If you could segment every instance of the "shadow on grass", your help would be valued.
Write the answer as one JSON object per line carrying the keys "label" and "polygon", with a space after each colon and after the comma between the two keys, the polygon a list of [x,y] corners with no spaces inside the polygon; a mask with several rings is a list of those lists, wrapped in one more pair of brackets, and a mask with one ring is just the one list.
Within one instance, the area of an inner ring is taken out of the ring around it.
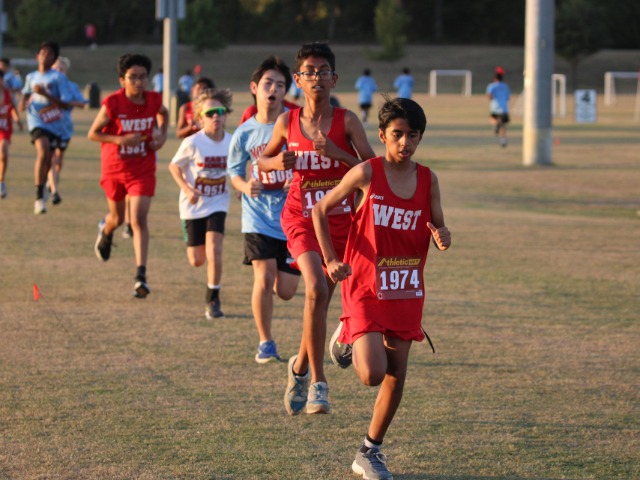
{"label": "shadow on grass", "polygon": [[413,480],[513,480],[517,479],[536,480],[560,480],[559,478],[545,477],[533,477],[511,476],[485,476],[463,475],[438,475],[420,474],[416,475],[412,474],[394,474],[394,479]]}

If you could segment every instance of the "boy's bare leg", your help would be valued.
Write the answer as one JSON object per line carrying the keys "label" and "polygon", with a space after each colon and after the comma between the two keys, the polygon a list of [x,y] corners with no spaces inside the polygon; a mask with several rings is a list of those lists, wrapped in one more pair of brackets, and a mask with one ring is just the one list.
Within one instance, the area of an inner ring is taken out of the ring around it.
{"label": "boy's bare leg", "polygon": [[34,167],[34,178],[36,187],[37,186],[46,184],[47,174],[51,166],[51,156],[50,143],[48,137],[40,137],[34,141],[36,149],[36,159]]}
{"label": "boy's bare leg", "polygon": [[133,242],[135,254],[136,266],[146,266],[147,262],[149,237],[149,232],[147,219],[150,208],[152,197],[146,196],[132,196],[130,199],[130,217],[132,228],[134,232]]}
{"label": "boy's bare leg", "polygon": [[252,293],[252,310],[259,336],[261,342],[273,339],[271,329],[273,309],[273,291],[277,273],[277,265],[275,259],[260,259],[258,260],[252,260],[252,264],[254,275],[254,281]]}
{"label": "boy's bare leg", "polygon": [[306,371],[308,366],[311,372],[311,383],[326,382],[324,371],[324,357],[326,334],[326,319],[328,306],[335,287],[332,282],[328,282],[322,267],[322,261],[319,254],[313,250],[304,253],[298,257],[297,262],[305,281],[305,299],[303,323],[303,334],[298,357],[294,366],[294,371],[298,373]]}
{"label": "boy's bare leg", "polygon": [[223,263],[222,261],[223,243],[224,235],[218,232],[206,232],[206,256],[208,264],[207,265],[207,280],[209,284],[220,285],[222,274],[222,267]]}
{"label": "boy's bare leg", "polygon": [[370,386],[381,385],[375,404],[368,432],[369,437],[378,441],[382,441],[402,399],[404,385],[406,376],[409,352],[412,342],[387,337],[383,339],[382,334],[376,332],[360,337],[353,345],[353,365],[356,372],[363,383]]}

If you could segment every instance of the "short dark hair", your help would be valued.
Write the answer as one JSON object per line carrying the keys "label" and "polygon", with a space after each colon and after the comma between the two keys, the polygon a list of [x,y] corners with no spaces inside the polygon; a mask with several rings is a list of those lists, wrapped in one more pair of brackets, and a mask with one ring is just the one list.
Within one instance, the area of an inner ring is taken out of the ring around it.
{"label": "short dark hair", "polygon": [[291,86],[292,82],[291,72],[288,66],[283,61],[281,58],[274,56],[269,56],[261,62],[261,64],[253,71],[251,80],[257,84],[258,84],[264,74],[270,70],[275,70],[279,72],[284,76],[285,80],[286,91],[288,91]]}
{"label": "short dark hair", "polygon": [[371,70],[369,68],[365,68],[363,72],[364,75],[366,76],[370,76],[371,74]]}
{"label": "short dark hair", "polygon": [[6,63],[8,66],[10,63],[10,59],[6,57],[2,57],[1,59],[0,57],[0,63]]}
{"label": "short dark hair", "polygon": [[216,88],[215,83],[213,80],[207,77],[199,77],[194,83],[194,85],[200,84],[205,86],[206,88],[210,89],[214,89]]}
{"label": "short dark hair", "polygon": [[402,73],[405,74],[409,74],[410,72],[410,71],[409,67],[405,67],[402,69]]}
{"label": "short dark hair", "polygon": [[421,136],[424,132],[427,124],[427,119],[423,109],[414,100],[403,98],[397,98],[391,99],[385,95],[385,103],[381,108],[378,115],[380,129],[385,130],[391,121],[399,118],[407,120],[411,129],[420,131]]}
{"label": "short dark hair", "polygon": [[45,41],[41,43],[38,51],[43,50],[41,49],[46,48],[50,49],[54,56],[54,61],[58,58],[60,50],[59,44],[57,42],[51,41]]}
{"label": "short dark hair", "polygon": [[128,53],[123,55],[119,58],[118,67],[118,73],[119,77],[124,77],[127,71],[133,66],[141,66],[146,69],[148,75],[150,72],[152,67],[152,63],[149,57],[141,54],[134,54]]}
{"label": "short dark hair", "polygon": [[300,70],[301,66],[308,57],[317,57],[326,59],[329,63],[332,70],[335,70],[335,56],[327,42],[312,42],[303,44],[296,56],[296,71]]}

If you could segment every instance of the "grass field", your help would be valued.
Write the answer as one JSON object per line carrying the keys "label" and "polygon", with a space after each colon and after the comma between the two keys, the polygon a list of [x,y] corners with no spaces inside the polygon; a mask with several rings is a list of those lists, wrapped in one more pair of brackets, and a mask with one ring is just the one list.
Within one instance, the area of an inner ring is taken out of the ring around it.
{"label": "grass field", "polygon": [[[436,346],[436,355],[423,345],[413,346],[404,400],[384,443],[395,479],[452,480],[507,479],[640,479],[640,327],[638,320],[640,273],[640,124],[633,122],[633,99],[625,98],[614,107],[599,106],[597,125],[577,125],[569,118],[555,121],[553,168],[523,168],[520,118],[513,118],[508,149],[500,149],[488,123],[486,98],[447,95],[430,98],[421,92],[416,98],[426,109],[430,124],[416,158],[438,172],[447,222],[454,244],[447,253],[432,251],[426,274],[427,301],[423,320]],[[130,299],[134,270],[132,241],[120,238],[108,264],[99,263],[93,252],[97,223],[107,207],[99,184],[99,146],[84,137],[96,111],[75,111],[77,130],[66,159],[61,188],[63,202],[43,216],[33,216],[33,149],[25,132],[14,135],[7,181],[10,194],[0,205],[0,479],[174,479],[351,479],[350,462],[366,431],[376,391],[360,385],[352,370],[338,370],[326,360],[333,412],[326,416],[287,417],[282,404],[287,365],[257,365],[253,359],[258,340],[250,311],[251,269],[243,266],[238,201],[233,201],[227,223],[222,300],[226,318],[212,323],[204,319],[204,271],[187,266],[177,210],[177,189],[166,168],[179,143],[172,138],[159,153],[158,187],[150,215],[151,238],[148,277],[153,292],[146,301]],[[282,354],[294,355],[300,340],[303,286],[291,302],[276,302],[274,333]],[[250,96],[237,92],[230,125],[235,125]],[[329,330],[335,326],[341,307],[337,297],[329,311]],[[345,105],[355,110],[356,96],[346,91],[339,96]],[[368,130],[371,143],[382,153],[374,128]],[[37,284],[43,297],[33,301],[32,284]]]}

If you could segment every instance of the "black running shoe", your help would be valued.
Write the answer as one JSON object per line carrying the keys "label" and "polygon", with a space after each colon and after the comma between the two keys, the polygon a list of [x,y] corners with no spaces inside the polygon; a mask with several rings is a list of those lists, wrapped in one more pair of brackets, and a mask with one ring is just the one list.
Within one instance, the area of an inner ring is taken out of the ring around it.
{"label": "black running shoe", "polygon": [[343,324],[341,320],[338,326],[331,338],[329,345],[330,356],[334,364],[344,369],[349,367],[352,363],[352,345],[338,342],[339,337],[341,332]]}
{"label": "black running shoe", "polygon": [[207,307],[205,313],[207,320],[211,320],[215,318],[221,318],[225,316],[221,309],[221,302],[219,298],[217,299],[213,299],[211,302],[207,303]]}
{"label": "black running shoe", "polygon": [[58,192],[54,192],[52,196],[52,203],[53,205],[57,205],[61,203],[62,199]]}
{"label": "black running shoe", "polygon": [[105,224],[104,220],[100,220],[98,227],[98,236],[95,245],[94,250],[98,259],[102,260],[104,262],[108,261],[110,257],[112,245],[112,234],[108,235],[104,234],[104,230]]}
{"label": "black running shoe", "polygon": [[134,286],[133,295],[134,298],[139,298],[143,299],[147,297],[151,292],[149,285],[146,283],[146,279],[143,277],[136,277],[136,282]]}

